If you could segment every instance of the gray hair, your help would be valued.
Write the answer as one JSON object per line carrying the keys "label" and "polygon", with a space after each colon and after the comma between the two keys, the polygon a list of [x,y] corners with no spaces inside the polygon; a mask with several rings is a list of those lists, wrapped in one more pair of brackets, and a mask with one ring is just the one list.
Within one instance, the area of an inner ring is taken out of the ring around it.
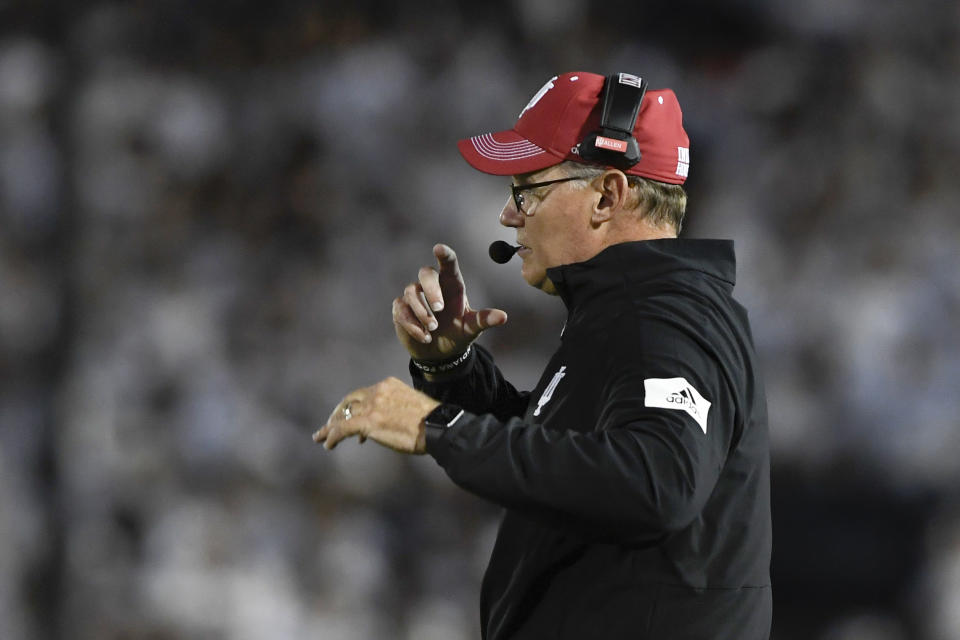
{"label": "gray hair", "polygon": [[[641,217],[649,220],[651,224],[659,227],[669,223],[679,235],[681,230],[685,214],[687,199],[686,193],[681,185],[670,184],[627,174],[628,184],[635,199],[631,206],[633,210],[641,209]],[[567,176],[591,179],[601,175],[610,168],[584,164],[568,160],[558,165]]]}

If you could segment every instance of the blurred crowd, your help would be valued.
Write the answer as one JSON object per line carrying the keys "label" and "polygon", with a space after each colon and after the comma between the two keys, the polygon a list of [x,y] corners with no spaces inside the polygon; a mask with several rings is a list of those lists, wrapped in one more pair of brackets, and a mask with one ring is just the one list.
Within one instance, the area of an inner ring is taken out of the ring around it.
{"label": "blurred crowd", "polygon": [[517,386],[531,387],[559,338],[563,305],[525,286],[514,265],[496,266],[484,256],[490,240],[513,237],[496,223],[508,182],[472,171],[457,155],[456,139],[508,126],[547,78],[566,70],[630,71],[677,92],[692,141],[687,236],[735,238],[738,252],[738,298],[749,308],[768,386],[774,467],[774,640],[960,640],[960,224],[960,8],[949,0],[735,1],[722,6],[690,0],[649,8],[619,0],[499,0],[492,2],[281,1],[32,3],[0,1],[0,639],[462,639],[479,637],[478,593],[500,510],[457,489],[429,457],[410,458],[351,440],[330,454],[314,447],[310,436],[346,392],[391,375],[406,378],[407,359],[394,338],[389,304],[442,240],[459,251],[472,302],[507,309],[511,322],[482,338]]}

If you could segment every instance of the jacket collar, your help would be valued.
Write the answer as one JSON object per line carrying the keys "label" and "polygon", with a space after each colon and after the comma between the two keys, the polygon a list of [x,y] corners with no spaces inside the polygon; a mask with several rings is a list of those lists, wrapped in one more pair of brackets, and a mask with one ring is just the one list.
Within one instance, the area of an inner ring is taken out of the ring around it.
{"label": "jacket collar", "polygon": [[628,242],[610,246],[588,260],[547,269],[547,274],[569,310],[605,292],[662,279],[682,271],[697,271],[717,280],[730,292],[734,286],[736,267],[733,241],[726,240],[669,238],[654,240]]}

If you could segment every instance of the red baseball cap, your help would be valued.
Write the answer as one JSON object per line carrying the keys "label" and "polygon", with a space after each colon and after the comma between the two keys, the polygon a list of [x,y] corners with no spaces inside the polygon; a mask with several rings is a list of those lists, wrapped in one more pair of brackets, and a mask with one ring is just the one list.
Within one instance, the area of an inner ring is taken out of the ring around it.
{"label": "red baseball cap", "polygon": [[[496,175],[515,175],[541,170],[567,160],[587,162],[578,155],[577,146],[586,136],[600,128],[604,76],[587,72],[569,72],[552,78],[536,93],[522,112],[513,128],[505,131],[484,134],[459,141],[459,151],[470,165],[483,172]],[[671,89],[648,90],[643,98],[633,133],[641,153],[640,161],[624,173],[673,184],[684,184],[689,166],[689,139],[682,125],[682,113],[675,95]]]}

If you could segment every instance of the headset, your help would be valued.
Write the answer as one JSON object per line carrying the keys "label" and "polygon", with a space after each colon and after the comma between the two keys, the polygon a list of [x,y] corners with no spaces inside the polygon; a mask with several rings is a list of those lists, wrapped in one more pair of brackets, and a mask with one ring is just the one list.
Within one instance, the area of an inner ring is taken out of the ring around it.
{"label": "headset", "polygon": [[586,161],[611,166],[623,170],[629,169],[638,163],[642,157],[633,134],[642,101],[648,86],[647,80],[627,73],[618,73],[606,76],[603,92],[603,103],[600,129],[589,134],[575,147],[575,152]]}

